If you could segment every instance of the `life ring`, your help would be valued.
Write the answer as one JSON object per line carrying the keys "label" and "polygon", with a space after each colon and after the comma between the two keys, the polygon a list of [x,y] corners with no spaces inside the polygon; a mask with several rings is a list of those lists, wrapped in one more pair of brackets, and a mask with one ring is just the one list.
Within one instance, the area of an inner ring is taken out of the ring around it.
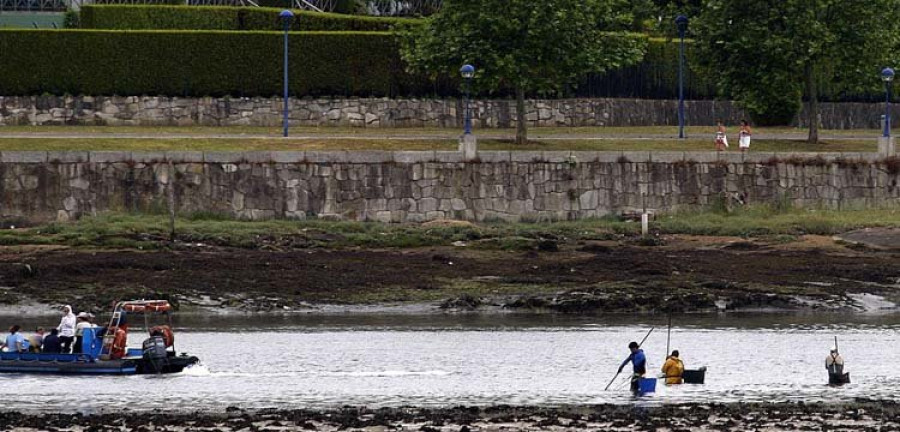
{"label": "life ring", "polygon": [[113,359],[120,359],[126,356],[127,339],[127,332],[121,328],[115,328],[114,337],[110,350],[110,357]]}
{"label": "life ring", "polygon": [[151,336],[154,336],[157,332],[162,336],[166,347],[172,347],[174,343],[174,334],[171,328],[167,325],[159,325],[151,328],[149,332]]}

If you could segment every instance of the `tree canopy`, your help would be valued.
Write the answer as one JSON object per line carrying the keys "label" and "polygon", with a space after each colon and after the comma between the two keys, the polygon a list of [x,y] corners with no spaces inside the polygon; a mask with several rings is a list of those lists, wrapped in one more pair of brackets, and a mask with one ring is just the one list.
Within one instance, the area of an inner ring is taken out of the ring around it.
{"label": "tree canopy", "polygon": [[526,142],[524,99],[526,94],[553,94],[590,72],[600,72],[634,63],[642,59],[646,38],[626,34],[620,30],[632,24],[633,18],[621,0],[545,0],[537,3],[532,0],[449,0],[439,12],[428,19],[426,25],[407,33],[403,39],[402,56],[411,68],[435,75],[455,74],[463,64],[473,64],[477,71],[472,86],[488,93],[510,88],[515,91],[517,102],[517,143]]}
{"label": "tree canopy", "polygon": [[808,97],[810,122],[810,142],[818,141],[818,90],[824,86],[837,86],[847,91],[870,89],[880,84],[879,73],[883,67],[894,64],[900,21],[892,18],[900,15],[900,0],[709,0],[702,7],[699,18],[691,23],[691,33],[697,42],[697,58],[703,71],[716,82],[722,94],[739,102],[759,125],[777,125],[789,123],[800,110],[804,93]]}

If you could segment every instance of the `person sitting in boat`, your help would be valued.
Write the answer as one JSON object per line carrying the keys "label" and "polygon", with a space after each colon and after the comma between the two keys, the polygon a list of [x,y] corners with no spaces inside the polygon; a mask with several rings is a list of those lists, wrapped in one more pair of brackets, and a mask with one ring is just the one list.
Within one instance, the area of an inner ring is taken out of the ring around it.
{"label": "person sitting in boat", "polygon": [[19,332],[21,328],[19,325],[13,325],[9,330],[10,334],[6,338],[5,342],[0,346],[0,350],[4,348],[9,352],[26,352],[28,348],[27,342],[24,336]]}
{"label": "person sitting in boat", "polygon": [[826,357],[825,366],[828,371],[830,375],[842,376],[843,374],[844,361],[836,349],[832,349],[829,355]]}
{"label": "person sitting in boat", "polygon": [[67,305],[63,307],[63,316],[58,327],[57,328],[61,345],[61,353],[71,353],[72,349],[72,344],[74,340],[75,336],[76,317],[72,310],[71,306]]}
{"label": "person sitting in boat", "polygon": [[33,335],[28,338],[29,344],[30,346],[29,351],[36,353],[40,353],[42,348],[45,331],[44,327],[38,327]]}
{"label": "person sitting in boat", "polygon": [[684,365],[682,361],[679,357],[679,350],[673,350],[670,356],[666,360],[662,368],[662,372],[665,374],[666,384],[671,385],[682,384],[683,380],[682,378],[684,370]]}
{"label": "person sitting in boat", "polygon": [[623,362],[620,366],[618,373],[621,373],[625,366],[630,362],[633,364],[633,374],[631,380],[631,388],[632,392],[638,392],[640,379],[646,374],[646,357],[643,351],[637,342],[632,341],[628,346],[631,353]]}
{"label": "person sitting in boat", "polygon": [[41,349],[43,353],[49,353],[56,354],[61,352],[61,344],[60,339],[58,335],[58,329],[53,328],[49,331],[51,332],[43,338],[42,345]]}

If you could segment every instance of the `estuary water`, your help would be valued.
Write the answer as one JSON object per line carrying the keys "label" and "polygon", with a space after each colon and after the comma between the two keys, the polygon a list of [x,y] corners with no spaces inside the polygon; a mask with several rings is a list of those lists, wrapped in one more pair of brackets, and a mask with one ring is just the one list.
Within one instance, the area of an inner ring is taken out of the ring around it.
{"label": "estuary water", "polygon": [[[896,366],[900,348],[900,315],[861,316],[772,314],[674,317],[669,349],[679,349],[688,368],[708,367],[705,385],[658,386],[656,393],[636,399],[628,392],[624,373],[607,391],[603,390],[628,352],[626,345],[656,327],[644,344],[650,372],[658,373],[665,356],[667,334],[666,317],[578,317],[503,315],[316,315],[273,317],[245,316],[181,317],[176,323],[176,348],[201,358],[202,365],[171,376],[79,377],[0,374],[5,409],[32,412],[58,411],[87,413],[123,410],[174,409],[216,411],[231,406],[246,408],[325,408],[346,405],[384,406],[514,405],[707,403],[711,402],[850,401],[860,398],[900,400],[900,371]],[[853,383],[839,388],[828,387],[824,361],[836,335]],[[26,328],[55,324],[55,317],[19,321]],[[129,344],[138,347],[143,336],[134,335]]]}

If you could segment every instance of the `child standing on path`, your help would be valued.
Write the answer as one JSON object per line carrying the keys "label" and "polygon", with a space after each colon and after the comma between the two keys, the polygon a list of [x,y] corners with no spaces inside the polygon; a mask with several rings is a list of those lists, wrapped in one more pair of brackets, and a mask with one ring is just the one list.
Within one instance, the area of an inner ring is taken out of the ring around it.
{"label": "child standing on path", "polygon": [[739,135],[739,147],[742,152],[749,150],[751,137],[751,130],[749,125],[746,120],[742,120],[741,123]]}
{"label": "child standing on path", "polygon": [[724,151],[728,146],[726,132],[725,128],[721,120],[717,122],[717,130],[715,138],[716,151]]}

